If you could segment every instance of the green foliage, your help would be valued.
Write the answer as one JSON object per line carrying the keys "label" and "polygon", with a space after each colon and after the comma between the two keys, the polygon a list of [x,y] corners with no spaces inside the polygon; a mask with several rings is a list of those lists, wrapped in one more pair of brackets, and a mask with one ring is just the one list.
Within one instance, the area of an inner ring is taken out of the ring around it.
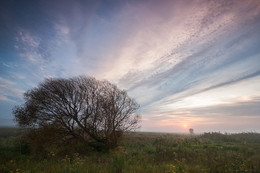
{"label": "green foliage", "polygon": [[231,134],[209,133],[195,136],[176,134],[148,133],[130,133],[125,136],[119,147],[112,150],[102,151],[98,152],[82,144],[78,143],[58,145],[44,146],[45,152],[43,153],[32,152],[32,145],[19,137],[20,133],[11,133],[8,130],[9,137],[0,130],[0,173],[21,172],[29,173],[46,172],[77,173],[84,172],[121,173],[136,173],[140,172],[145,173],[209,173],[213,172],[220,173],[233,173],[237,172],[244,173],[248,172],[257,173],[260,168],[260,134],[254,133]]}

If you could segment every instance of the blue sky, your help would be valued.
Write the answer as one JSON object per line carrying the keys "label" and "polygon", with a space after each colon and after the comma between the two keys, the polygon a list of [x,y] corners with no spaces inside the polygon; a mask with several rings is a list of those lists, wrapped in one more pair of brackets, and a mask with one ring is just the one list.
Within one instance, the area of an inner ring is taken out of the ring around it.
{"label": "blue sky", "polygon": [[160,1],[154,0],[147,1],[143,0],[135,1],[120,0],[102,1],[49,1],[39,0],[25,1],[3,0],[0,5],[0,118],[1,124],[7,124],[13,118],[12,107],[23,103],[23,93],[27,90],[36,86],[46,78],[55,77],[62,77],[66,78],[81,75],[93,76],[99,79],[106,79],[124,89],[142,106],[139,111],[142,116],[142,126],[140,130],[149,131],[188,132],[188,128],[194,128],[195,132],[215,131],[228,132],[260,132],[260,22],[260,2],[256,0],[228,0],[213,1],[203,0],[167,0]]}

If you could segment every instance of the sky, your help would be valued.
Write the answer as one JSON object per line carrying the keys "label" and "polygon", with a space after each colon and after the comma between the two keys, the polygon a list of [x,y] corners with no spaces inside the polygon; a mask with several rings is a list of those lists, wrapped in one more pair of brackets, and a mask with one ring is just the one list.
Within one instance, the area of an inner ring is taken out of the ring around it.
{"label": "sky", "polygon": [[140,131],[173,132],[187,133],[189,128],[193,128],[195,133],[208,132],[226,132],[230,133],[247,132],[260,132],[260,8],[260,0],[132,0],[96,0],[90,1],[70,0],[29,0],[25,1],[11,0],[1,0],[0,5],[0,125],[13,124],[12,108],[16,105],[24,104],[23,93],[36,86],[46,78],[67,78],[81,75],[92,76],[100,80],[104,79],[116,84],[119,88],[127,91],[128,95],[136,100],[140,105],[139,113],[142,117]]}

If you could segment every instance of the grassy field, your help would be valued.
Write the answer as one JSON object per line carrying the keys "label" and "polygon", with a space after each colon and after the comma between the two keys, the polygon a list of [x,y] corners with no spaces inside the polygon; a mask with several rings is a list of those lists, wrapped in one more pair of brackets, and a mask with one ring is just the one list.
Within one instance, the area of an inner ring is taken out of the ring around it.
{"label": "grassy field", "polygon": [[186,173],[222,173],[226,172],[228,173],[237,172],[241,173],[260,172],[260,134],[254,133],[229,134],[211,133],[207,133],[200,135],[190,135],[157,133],[147,133],[135,132],[127,134],[122,141],[119,147],[113,150],[100,152],[94,151],[85,146],[72,146],[62,151],[63,146],[50,146],[45,148],[45,153],[37,154],[31,151],[29,144],[22,142],[20,135],[25,133],[23,129],[5,128],[0,128],[0,172],[3,173],[33,173],[44,172],[49,173],[56,172],[67,173],[90,172],[102,172],[121,173],[119,172],[133,173],[137,172],[144,173],[161,173]]}

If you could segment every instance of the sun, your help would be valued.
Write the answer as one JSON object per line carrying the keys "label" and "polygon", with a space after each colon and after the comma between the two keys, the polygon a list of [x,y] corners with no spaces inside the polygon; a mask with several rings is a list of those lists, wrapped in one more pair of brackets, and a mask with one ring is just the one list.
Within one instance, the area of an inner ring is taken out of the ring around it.
{"label": "sun", "polygon": [[183,127],[186,128],[187,128],[187,124],[183,124]]}

